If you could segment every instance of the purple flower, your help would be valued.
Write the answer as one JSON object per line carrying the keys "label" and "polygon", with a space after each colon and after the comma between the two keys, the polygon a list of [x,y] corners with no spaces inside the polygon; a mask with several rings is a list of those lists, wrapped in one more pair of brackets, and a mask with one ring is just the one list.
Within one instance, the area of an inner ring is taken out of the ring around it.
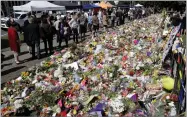
{"label": "purple flower", "polygon": [[99,111],[103,111],[103,109],[105,106],[105,104],[103,103],[99,103],[96,107],[90,110],[89,113]]}
{"label": "purple flower", "polygon": [[151,56],[151,52],[147,52],[147,56],[151,57],[149,56]]}

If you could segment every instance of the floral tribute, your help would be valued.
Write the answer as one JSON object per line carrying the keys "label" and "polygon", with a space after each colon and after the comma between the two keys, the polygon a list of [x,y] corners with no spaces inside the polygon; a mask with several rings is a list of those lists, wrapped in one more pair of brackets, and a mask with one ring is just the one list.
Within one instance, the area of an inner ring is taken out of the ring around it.
{"label": "floral tribute", "polygon": [[[160,60],[162,56],[162,52],[160,50],[164,47],[158,47],[159,43],[163,43],[165,40],[159,42],[153,43],[159,34],[156,30],[159,25],[161,16],[157,14],[140,20],[136,20],[131,23],[121,26],[109,33],[100,35],[99,37],[70,47],[59,52],[56,52],[46,60],[41,62],[40,64],[32,67],[26,71],[21,73],[21,76],[4,84],[1,91],[1,116],[39,116],[70,117],[77,116],[75,117],[100,116],[114,116],[133,117],[138,116],[145,117],[158,116],[160,117],[165,115],[170,116],[175,114],[175,106],[173,103],[177,101],[177,95],[171,95],[169,91],[164,90],[163,83],[163,78],[160,74],[162,64]],[[168,89],[171,91],[173,87],[172,82]]]}

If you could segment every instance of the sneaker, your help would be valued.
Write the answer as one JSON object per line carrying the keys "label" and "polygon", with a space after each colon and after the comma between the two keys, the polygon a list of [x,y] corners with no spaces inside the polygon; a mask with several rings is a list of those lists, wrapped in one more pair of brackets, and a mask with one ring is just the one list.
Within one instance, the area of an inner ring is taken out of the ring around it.
{"label": "sneaker", "polygon": [[16,64],[20,64],[20,61],[16,61],[15,60]]}

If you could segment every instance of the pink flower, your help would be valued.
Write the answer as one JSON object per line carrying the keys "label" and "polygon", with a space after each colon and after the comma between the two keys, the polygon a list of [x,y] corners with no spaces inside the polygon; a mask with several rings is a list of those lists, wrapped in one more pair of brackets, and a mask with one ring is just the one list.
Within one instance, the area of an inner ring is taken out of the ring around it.
{"label": "pink flower", "polygon": [[66,49],[62,49],[64,50],[61,50],[61,54],[62,53],[66,52]]}
{"label": "pink flower", "polygon": [[103,69],[103,65],[99,63],[97,66],[97,67],[101,69],[102,67]]}
{"label": "pink flower", "polygon": [[135,45],[137,45],[139,41],[135,39],[134,41],[133,41]]}
{"label": "pink flower", "polygon": [[59,52],[55,51],[54,54],[55,55],[59,54]]}

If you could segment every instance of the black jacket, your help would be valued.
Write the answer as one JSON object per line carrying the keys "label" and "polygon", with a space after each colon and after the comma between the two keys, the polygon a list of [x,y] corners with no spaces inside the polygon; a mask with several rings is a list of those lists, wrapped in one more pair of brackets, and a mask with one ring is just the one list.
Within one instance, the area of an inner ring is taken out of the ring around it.
{"label": "black jacket", "polygon": [[26,40],[25,38],[25,40],[28,46],[29,45],[30,47],[31,44],[40,43],[40,34],[39,25],[35,23],[30,23],[32,24],[27,24],[29,25],[25,28],[25,32],[24,32],[27,38]]}
{"label": "black jacket", "polygon": [[40,33],[43,39],[44,38],[48,38],[52,36],[53,35],[50,29],[52,27],[50,25],[46,23],[42,23],[40,26]]}

